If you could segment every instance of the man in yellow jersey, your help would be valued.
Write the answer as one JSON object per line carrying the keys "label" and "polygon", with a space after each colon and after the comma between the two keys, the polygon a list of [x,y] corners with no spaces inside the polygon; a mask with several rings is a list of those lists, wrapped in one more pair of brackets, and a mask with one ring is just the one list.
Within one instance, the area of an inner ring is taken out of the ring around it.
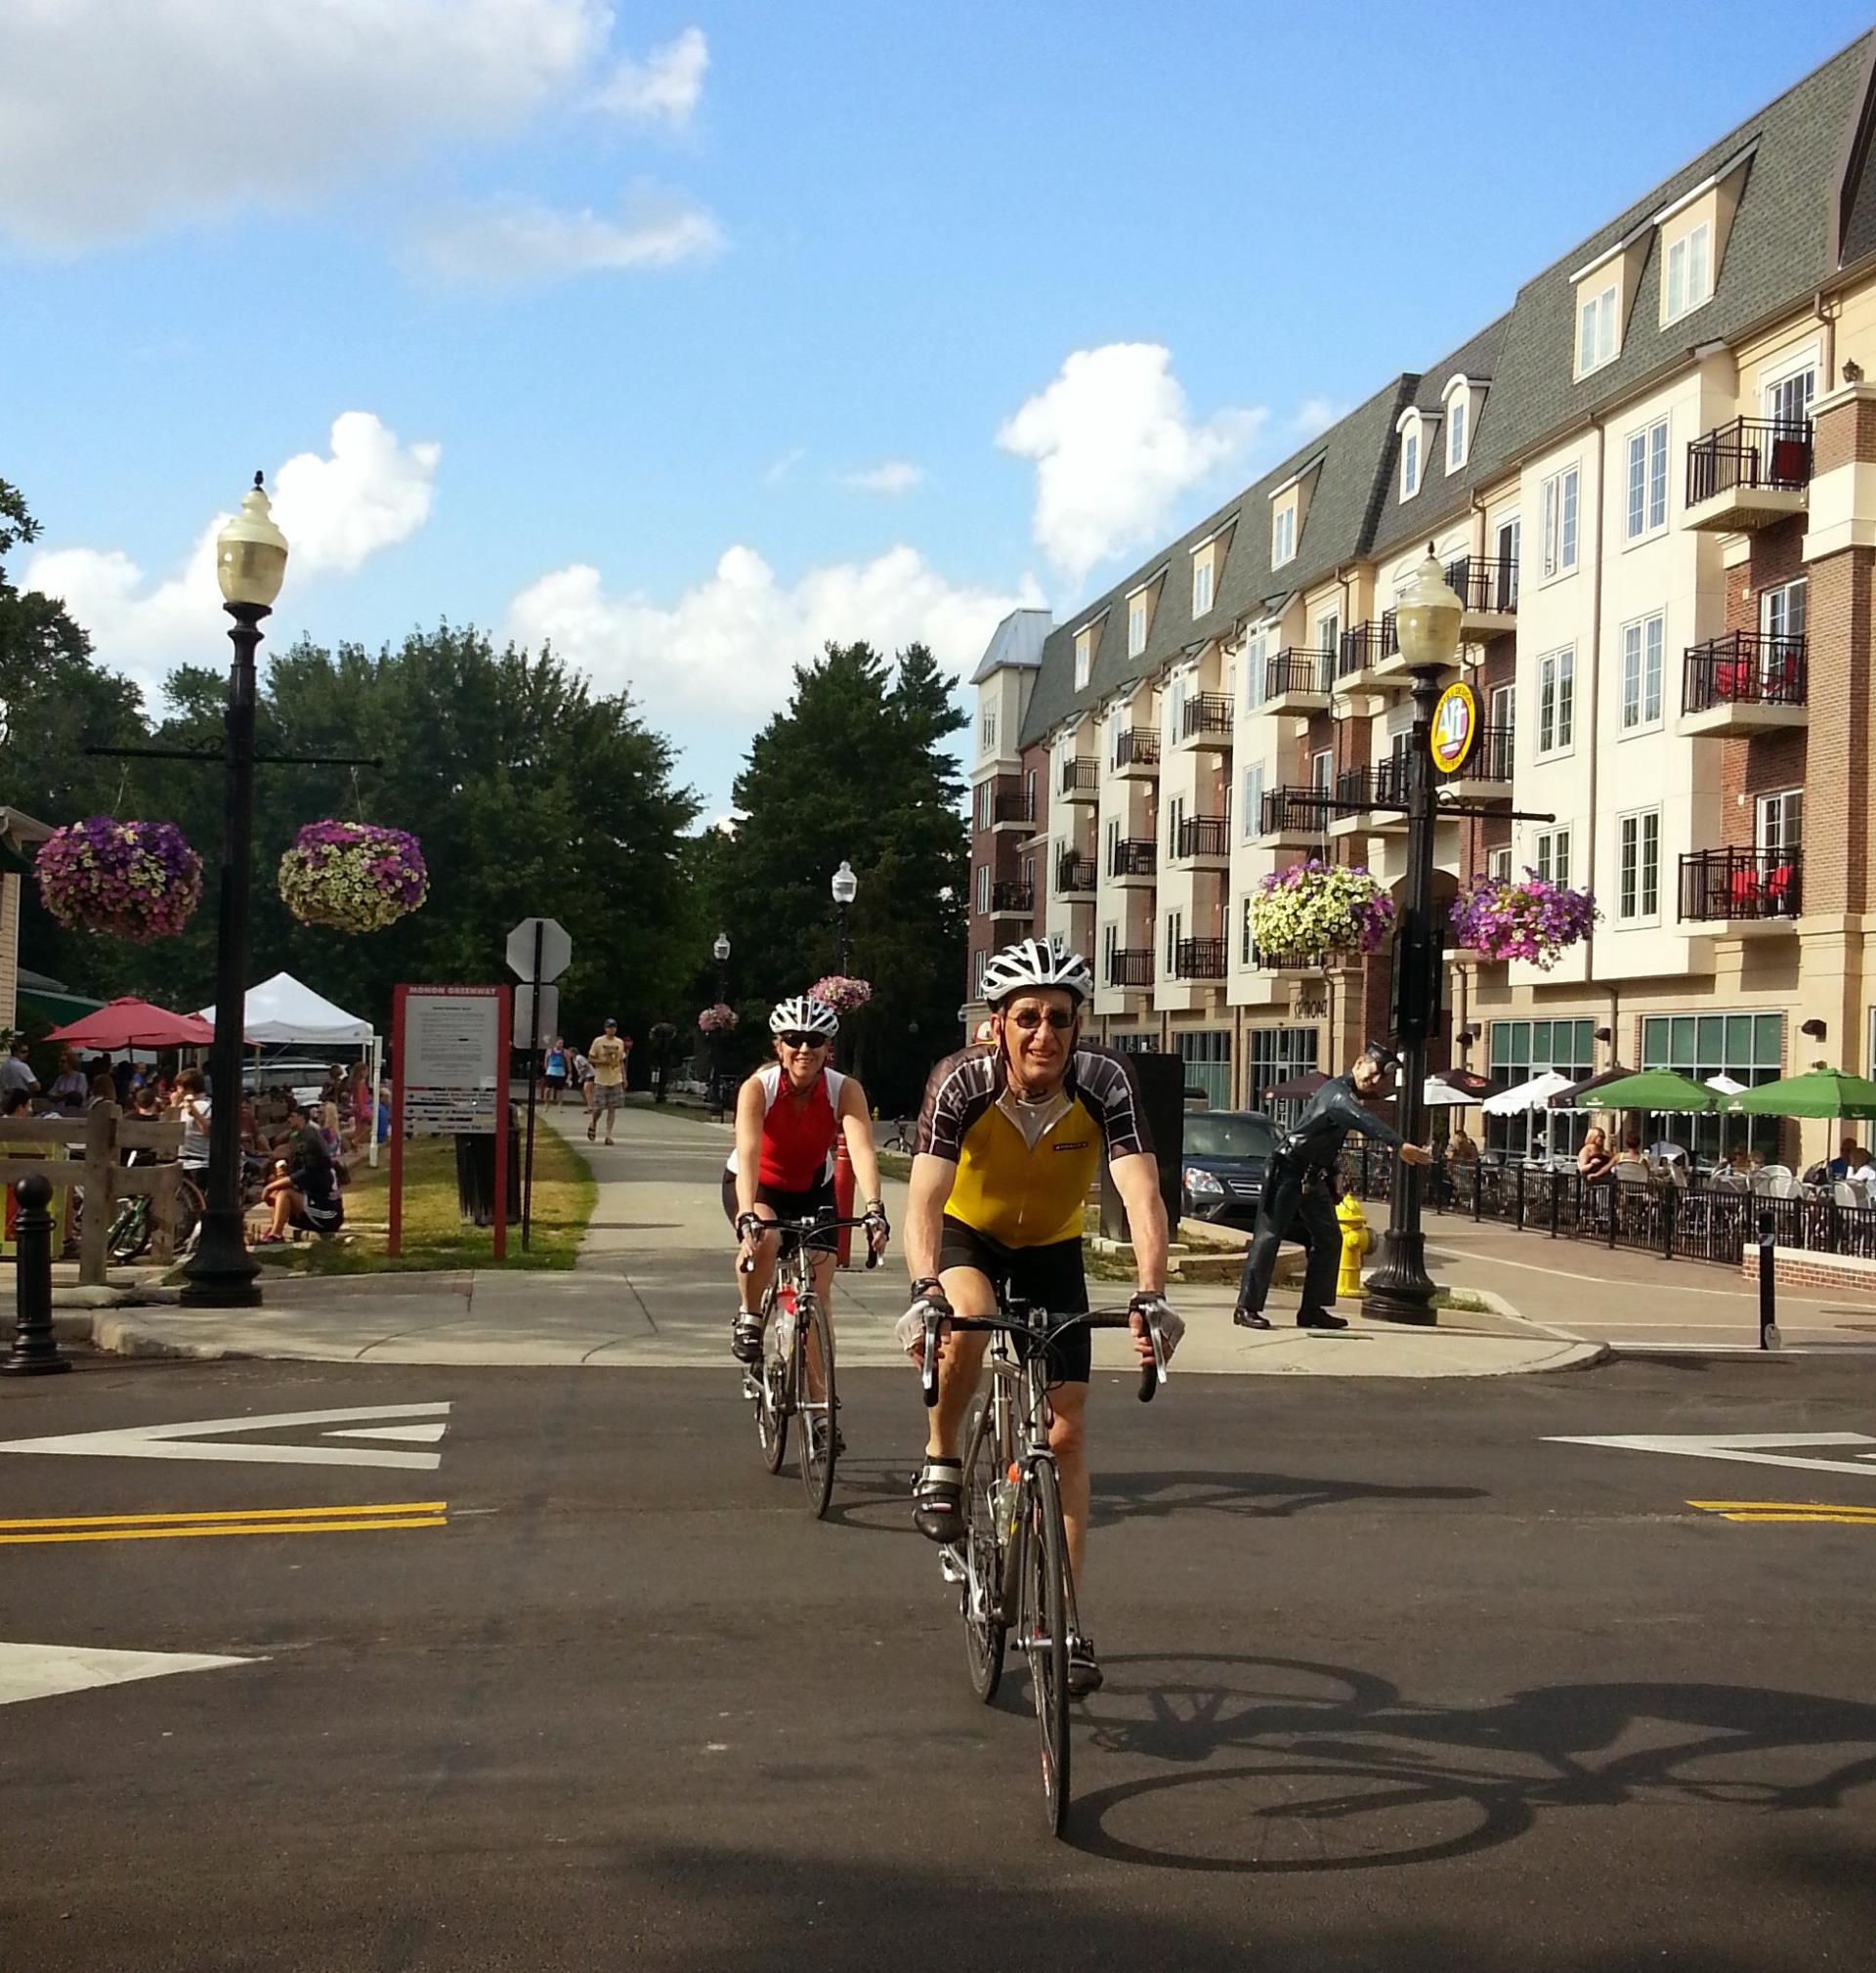
{"label": "man in yellow jersey", "polygon": [[[1080,1013],[1093,987],[1087,962],[1054,943],[1029,938],[991,957],[982,989],[992,1010],[990,1039],[940,1061],[929,1078],[917,1126],[905,1233],[915,1302],[897,1332],[907,1352],[921,1361],[926,1315],[994,1315],[999,1288],[1063,1316],[1088,1309],[1083,1256],[1083,1204],[1104,1151],[1129,1215],[1139,1289],[1130,1304],[1141,1360],[1151,1362],[1148,1319],[1158,1319],[1169,1357],[1184,1327],[1163,1302],[1169,1229],[1155,1158],[1127,1059],[1077,1039]],[[929,1413],[927,1453],[914,1490],[915,1523],[931,1540],[950,1543],[962,1537],[960,1433],[979,1379],[987,1336],[977,1332],[950,1335],[943,1347],[937,1402]],[[1090,1332],[1077,1327],[1051,1347],[1050,1428],[1073,1574],[1082,1577],[1089,1495],[1083,1431],[1090,1366]],[[1101,1676],[1089,1639],[1072,1643],[1069,1687],[1078,1697],[1099,1689]]]}

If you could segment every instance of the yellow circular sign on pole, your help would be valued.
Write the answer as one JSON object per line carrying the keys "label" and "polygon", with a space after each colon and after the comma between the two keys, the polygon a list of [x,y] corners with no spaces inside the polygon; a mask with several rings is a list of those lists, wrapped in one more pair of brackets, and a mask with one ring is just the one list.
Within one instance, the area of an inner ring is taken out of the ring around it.
{"label": "yellow circular sign on pole", "polygon": [[1463,766],[1476,740],[1479,728],[1478,705],[1472,690],[1465,681],[1456,681],[1445,688],[1435,706],[1429,739],[1431,762],[1440,773],[1450,775]]}

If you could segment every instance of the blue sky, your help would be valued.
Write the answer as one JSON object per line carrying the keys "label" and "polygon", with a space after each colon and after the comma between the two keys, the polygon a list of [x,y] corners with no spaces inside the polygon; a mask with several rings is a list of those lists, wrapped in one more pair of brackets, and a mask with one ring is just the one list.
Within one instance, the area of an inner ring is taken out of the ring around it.
{"label": "blue sky", "polygon": [[599,0],[331,0],[318,17],[299,0],[68,0],[52,9],[0,0],[0,474],[22,488],[47,531],[30,574],[66,596],[108,661],[152,683],[180,658],[222,659],[202,541],[255,466],[266,466],[296,550],[275,633],[378,643],[442,616],[555,642],[679,742],[685,775],[718,814],[749,734],[786,696],[789,665],[826,636],[926,637],[966,672],[999,614],[1018,599],[1067,608],[1393,371],[1429,363],[1508,305],[1520,282],[1867,25],[1864,8],[1821,0],[1773,16],[1763,5],[1492,7],[749,4],[609,9]]}

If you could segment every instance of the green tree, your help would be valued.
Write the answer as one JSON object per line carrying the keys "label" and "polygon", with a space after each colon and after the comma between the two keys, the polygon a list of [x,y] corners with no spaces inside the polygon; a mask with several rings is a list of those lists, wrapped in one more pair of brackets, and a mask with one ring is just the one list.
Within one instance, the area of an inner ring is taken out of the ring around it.
{"label": "green tree", "polygon": [[[966,723],[929,649],[913,644],[889,664],[866,644],[829,645],[821,659],[797,668],[790,703],[756,735],[733,793],[745,817],[711,873],[718,889],[709,902],[734,939],[733,985],[757,1010],[784,994],[798,992],[838,964],[837,925],[828,884],[843,858],[851,863],[861,885],[850,921],[850,968],[874,986],[874,1001],[852,1021],[852,1062],[883,1112],[914,1101],[932,1060],[956,1043],[955,1011],[963,965],[968,847],[959,772],[943,742]],[[765,1032],[746,1016],[742,1053],[758,1051]],[[699,992],[713,991],[713,972],[705,965],[694,978]]]}

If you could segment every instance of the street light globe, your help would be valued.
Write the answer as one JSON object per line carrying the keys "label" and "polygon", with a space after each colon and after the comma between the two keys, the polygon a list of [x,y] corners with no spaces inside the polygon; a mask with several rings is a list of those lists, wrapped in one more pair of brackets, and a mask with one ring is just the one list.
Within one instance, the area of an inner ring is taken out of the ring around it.
{"label": "street light globe", "polygon": [[834,902],[841,907],[851,906],[857,894],[858,882],[849,861],[843,859],[831,881],[831,889]]}
{"label": "street light globe", "polygon": [[240,513],[222,530],[217,539],[217,577],[226,602],[261,609],[272,607],[282,585],[288,554],[287,540],[271,517],[271,504],[263,489],[262,474],[256,471],[253,487],[243,495]]}
{"label": "street light globe", "polygon": [[719,932],[712,946],[713,956],[719,965],[727,962],[731,953],[731,942],[727,932]]}
{"label": "street light globe", "polygon": [[1395,606],[1396,636],[1400,655],[1410,669],[1440,669],[1454,665],[1459,643],[1463,606],[1460,598],[1445,580],[1440,565],[1430,550],[1398,594]]}

